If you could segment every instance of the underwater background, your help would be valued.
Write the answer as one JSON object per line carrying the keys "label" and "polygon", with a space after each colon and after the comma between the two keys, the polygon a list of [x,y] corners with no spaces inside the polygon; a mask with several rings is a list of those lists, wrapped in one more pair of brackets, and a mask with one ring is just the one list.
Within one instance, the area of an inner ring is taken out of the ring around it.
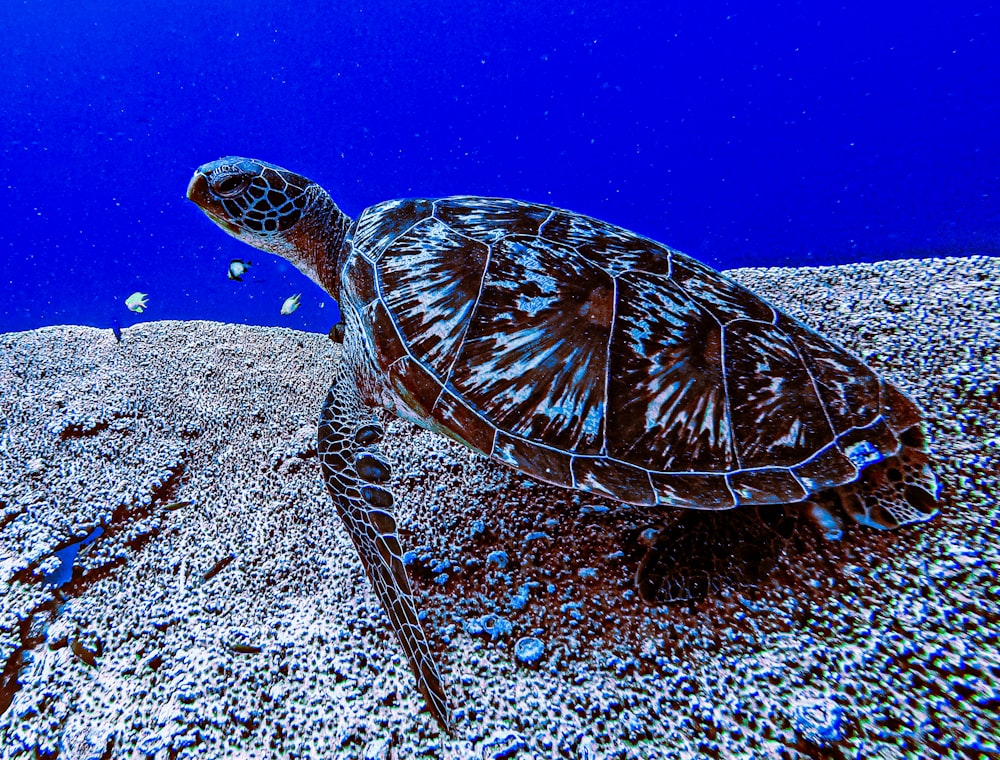
{"label": "underwater background", "polygon": [[[205,319],[326,331],[337,315],[332,300],[284,261],[258,254],[217,232],[183,196],[194,167],[224,155],[247,155],[286,166],[323,184],[348,215],[393,197],[468,194],[512,197],[564,207],[616,223],[680,249],[716,267],[827,264],[1000,251],[1000,139],[1000,10],[994,3],[803,2],[476,2],[190,2],[82,3],[6,0],[0,6],[3,64],[0,91],[0,332],[68,323],[107,327],[152,319]],[[242,284],[225,277],[233,258],[253,261]],[[140,317],[123,303],[135,291],[148,294],[148,308]],[[289,316],[278,314],[284,299],[301,291],[303,306]]]}
{"label": "underwater background", "polygon": [[[1000,226],[1000,54],[1000,6],[983,3],[604,3],[117,3],[2,1],[0,21],[0,760],[420,758],[555,760],[1000,758]],[[342,351],[325,333],[338,316],[334,301],[286,263],[221,234],[184,195],[195,167],[231,153],[271,161],[319,181],[350,216],[391,197],[469,194],[513,197],[560,206],[627,227],[700,258],[854,354],[911,398],[926,415],[927,450],[944,488],[937,518],[893,532],[799,519],[792,535],[732,542],[723,520],[698,524],[693,509],[655,513],[542,483],[399,419],[387,419],[381,449],[392,466],[399,538],[427,634],[451,695],[456,733],[446,737],[430,716],[321,477],[315,417]],[[722,560],[709,594],[648,607],[636,592],[651,532],[676,537],[678,567],[706,552]],[[299,293],[302,306],[279,313]]]}

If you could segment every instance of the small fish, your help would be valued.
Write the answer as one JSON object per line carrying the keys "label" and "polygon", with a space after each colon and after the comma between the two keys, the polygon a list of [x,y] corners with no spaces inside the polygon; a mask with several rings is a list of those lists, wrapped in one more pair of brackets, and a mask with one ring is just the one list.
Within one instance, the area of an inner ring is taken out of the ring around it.
{"label": "small fish", "polygon": [[126,299],[125,304],[128,308],[130,310],[136,313],[142,313],[147,306],[148,295],[140,292],[135,292]]}
{"label": "small fish", "polygon": [[111,328],[116,339],[118,343],[122,343],[122,334],[120,324],[117,319],[112,319],[111,324]]}
{"label": "small fish", "polygon": [[241,278],[248,270],[252,266],[252,262],[248,260],[234,259],[230,261],[227,275],[229,279],[239,282],[243,282]]}
{"label": "small fish", "polygon": [[295,294],[286,299],[283,304],[280,311],[281,314],[286,316],[291,314],[299,308],[300,302],[301,294]]}

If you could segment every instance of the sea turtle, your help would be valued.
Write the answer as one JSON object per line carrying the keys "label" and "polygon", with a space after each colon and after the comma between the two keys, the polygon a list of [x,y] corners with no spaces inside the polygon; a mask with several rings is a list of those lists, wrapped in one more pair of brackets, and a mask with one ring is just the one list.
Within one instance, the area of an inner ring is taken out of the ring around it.
{"label": "sea turtle", "polygon": [[855,357],[720,273],[669,247],[597,219],[539,204],[485,197],[394,200],[371,206],[352,222],[316,182],[264,161],[229,156],[197,168],[186,193],[222,230],[257,248],[283,256],[338,300],[344,321],[331,332],[343,341],[343,358],[319,417],[318,446],[324,479],[435,719],[448,731],[448,701],[411,595],[387,488],[390,466],[376,449],[383,432],[372,409],[380,406],[542,481],[649,508],[682,507],[704,510],[832,502],[861,524],[887,529],[928,519],[936,513],[939,487],[924,452],[920,415],[912,402]]}

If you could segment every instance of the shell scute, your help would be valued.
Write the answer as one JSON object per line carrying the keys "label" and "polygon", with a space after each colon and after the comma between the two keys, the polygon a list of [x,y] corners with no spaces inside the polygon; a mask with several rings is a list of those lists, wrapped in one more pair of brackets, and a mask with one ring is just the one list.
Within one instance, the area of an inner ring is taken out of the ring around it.
{"label": "shell scute", "polygon": [[638,463],[652,470],[726,470],[736,465],[726,402],[722,363],[722,329],[714,318],[694,304],[668,277],[642,272],[631,272],[618,278],[618,306],[612,343],[608,411],[608,454],[618,459]]}
{"label": "shell scute", "polygon": [[916,426],[921,422],[920,414],[914,403],[900,391],[889,383],[883,381],[880,385],[880,406],[887,423],[892,431],[898,434],[907,431]]}
{"label": "shell scute", "polygon": [[353,247],[370,261],[377,262],[388,247],[392,245],[396,239],[416,224],[432,215],[433,211],[433,201],[422,199],[406,199],[389,201],[372,206],[365,210],[357,220],[353,233]]}
{"label": "shell scute", "polygon": [[879,413],[878,379],[868,367],[847,352],[806,327],[787,318],[778,318],[783,331],[790,336],[814,380],[821,399],[834,431],[840,433],[853,427],[860,427],[871,423]]}
{"label": "shell scute", "polygon": [[629,270],[642,270],[669,276],[672,251],[667,247],[617,226],[589,217],[556,210],[541,228],[540,235],[544,238],[573,246],[588,260],[602,268],[613,276],[618,276]]}
{"label": "shell scute", "polygon": [[359,309],[366,307],[378,298],[375,272],[372,263],[360,255],[354,255],[350,257],[348,266],[349,276],[344,278],[344,293],[341,300],[346,300]]}
{"label": "shell scute", "polygon": [[842,452],[859,468],[893,455],[899,450],[900,443],[897,437],[891,431],[883,418],[879,417],[869,425],[848,431],[838,438],[838,444]]}
{"label": "shell scute", "polygon": [[410,350],[441,377],[446,376],[457,355],[478,295],[483,271],[489,256],[488,246],[456,234],[439,219],[425,219],[394,241],[391,255],[382,257],[378,265],[383,284],[383,298]]}
{"label": "shell scute", "polygon": [[443,429],[451,431],[450,435],[465,445],[490,456],[497,430],[481,414],[475,411],[445,388],[431,410],[432,419]]}
{"label": "shell scute", "polygon": [[578,488],[610,497],[626,503],[642,505],[654,505],[658,501],[647,472],[641,468],[622,462],[606,458],[592,457],[575,457],[572,463],[575,480]]}
{"label": "shell scute", "polygon": [[850,482],[856,479],[859,473],[858,469],[834,442],[823,448],[814,456],[791,470],[795,475],[811,493],[827,488]]}
{"label": "shell scute", "polygon": [[776,326],[759,322],[741,321],[727,325],[725,362],[730,414],[741,465],[746,468],[770,466],[791,466],[801,462],[832,441],[834,436],[811,378],[790,338]]}
{"label": "shell scute", "polygon": [[566,452],[538,445],[519,437],[509,435],[501,430],[497,432],[493,455],[502,461],[520,470],[530,472],[542,480],[557,485],[572,487],[574,483],[571,466],[571,456]]}
{"label": "shell scute", "polygon": [[676,473],[650,473],[650,477],[658,499],[658,503],[669,506],[711,510],[724,510],[736,506],[736,499],[727,486],[725,475],[719,474]]}
{"label": "shell scute", "polygon": [[454,230],[482,242],[492,244],[509,235],[523,235],[534,236],[553,210],[546,207],[508,199],[455,196],[438,200],[434,204],[434,215]]}
{"label": "shell scute", "polygon": [[390,365],[387,374],[388,384],[396,398],[404,404],[404,408],[396,408],[401,416],[422,424],[432,419],[431,410],[442,390],[440,383],[413,358],[407,356]]}
{"label": "shell scute", "polygon": [[786,468],[764,468],[760,469],[736,471],[727,476],[729,487],[736,497],[739,504],[784,504],[797,502],[806,497],[807,493],[800,482]]}
{"label": "shell scute", "polygon": [[777,316],[771,306],[748,290],[698,261],[676,251],[673,256],[672,278],[683,290],[687,296],[710,313],[723,325],[733,321],[745,319],[766,322],[773,322]]}
{"label": "shell scute", "polygon": [[367,344],[374,347],[374,357],[378,366],[386,368],[390,367],[399,360],[410,355],[398,334],[393,321],[384,304],[380,301],[376,301],[365,310],[368,317],[366,321],[371,327],[372,334],[368,336]]}
{"label": "shell scute", "polygon": [[481,294],[462,347],[448,378],[448,388],[485,413],[500,429],[575,453],[596,453],[603,444],[604,397],[607,345],[614,307],[614,283],[606,273],[565,247],[541,241],[537,238],[511,235],[494,244],[483,282]]}

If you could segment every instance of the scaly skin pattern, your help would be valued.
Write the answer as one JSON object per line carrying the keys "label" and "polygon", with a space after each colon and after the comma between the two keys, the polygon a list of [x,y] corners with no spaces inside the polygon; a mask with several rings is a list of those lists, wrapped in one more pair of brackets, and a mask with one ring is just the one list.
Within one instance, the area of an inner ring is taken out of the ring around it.
{"label": "scaly skin pattern", "polygon": [[[321,412],[318,431],[318,446],[324,481],[358,553],[374,590],[405,653],[420,690],[437,721],[447,731],[450,725],[448,700],[425,634],[421,626],[403,562],[392,507],[392,494],[375,482],[365,482],[358,474],[359,464],[372,480],[383,481],[388,478],[388,467],[380,458],[375,444],[381,432],[370,411],[361,401],[353,368],[348,361],[342,361]],[[371,441],[367,445],[359,443],[359,439]]]}
{"label": "scaly skin pattern", "polygon": [[[420,622],[403,562],[393,511],[393,495],[379,484],[389,479],[389,468],[375,447],[381,434],[362,398],[370,399],[376,382],[364,348],[352,338],[360,335],[358,314],[348,312],[344,355],[322,410],[318,430],[318,445],[324,481],[363,564],[365,571],[407,658],[422,696],[441,728],[450,734],[450,714],[447,696]],[[321,188],[302,177],[269,164],[228,157],[199,168],[188,187],[188,196],[225,232],[257,248],[284,257],[331,294],[340,295],[339,267],[350,222]]]}

